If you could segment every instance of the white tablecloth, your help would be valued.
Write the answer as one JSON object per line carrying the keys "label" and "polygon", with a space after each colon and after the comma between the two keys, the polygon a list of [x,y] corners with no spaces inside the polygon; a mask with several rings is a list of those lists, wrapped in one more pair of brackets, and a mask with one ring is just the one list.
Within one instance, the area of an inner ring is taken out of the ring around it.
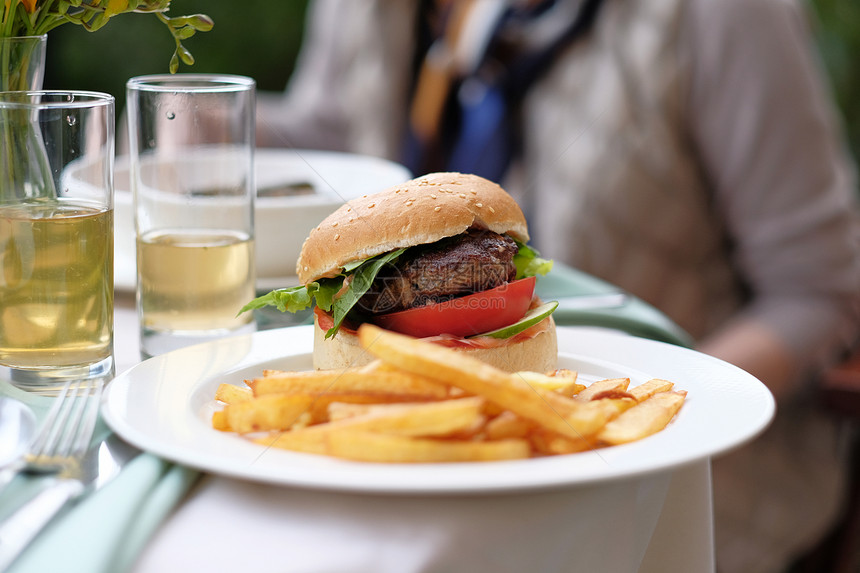
{"label": "white tablecloth", "polygon": [[[472,572],[579,571],[618,573],[683,571],[708,572],[714,570],[712,495],[708,460],[664,472],[587,486],[558,490],[487,496],[378,496],[277,487],[214,476],[206,476],[151,541],[133,569],[134,573],[167,573],[175,571],[332,572],[394,573],[468,571]],[[115,347],[118,373],[139,362],[137,321],[131,295],[118,294],[116,302]]]}

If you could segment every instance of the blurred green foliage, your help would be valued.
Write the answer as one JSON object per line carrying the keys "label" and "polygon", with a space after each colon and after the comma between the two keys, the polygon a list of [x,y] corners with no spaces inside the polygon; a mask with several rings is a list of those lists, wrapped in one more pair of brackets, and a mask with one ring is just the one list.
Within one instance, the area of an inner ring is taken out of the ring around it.
{"label": "blurred green foliage", "polygon": [[[195,36],[183,42],[195,58],[194,66],[180,65],[180,72],[241,74],[255,78],[259,90],[283,90],[291,72],[302,40],[307,0],[173,0],[168,15],[175,16],[202,13],[209,15],[216,23],[212,30]],[[121,14],[94,34],[78,26],[60,26],[49,34],[46,75],[44,84],[46,89],[81,89],[107,92],[117,97],[117,113],[124,107],[125,82],[131,77],[144,74],[168,73],[170,59],[175,47],[173,38],[153,14]]]}
{"label": "blurred green foliage", "polygon": [[845,124],[845,133],[855,158],[860,158],[860,3],[856,0],[808,0],[812,19],[813,32],[836,99]]}

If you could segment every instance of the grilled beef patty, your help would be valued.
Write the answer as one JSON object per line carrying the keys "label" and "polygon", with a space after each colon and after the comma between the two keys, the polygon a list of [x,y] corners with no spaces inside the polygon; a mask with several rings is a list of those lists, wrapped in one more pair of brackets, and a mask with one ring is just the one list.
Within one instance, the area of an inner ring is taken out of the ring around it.
{"label": "grilled beef patty", "polygon": [[443,301],[496,287],[515,279],[517,270],[512,259],[519,249],[512,238],[486,230],[470,229],[466,233],[443,239],[435,243],[411,248],[393,264],[383,269],[377,276],[368,292],[356,303],[361,312],[372,315],[389,313]]}

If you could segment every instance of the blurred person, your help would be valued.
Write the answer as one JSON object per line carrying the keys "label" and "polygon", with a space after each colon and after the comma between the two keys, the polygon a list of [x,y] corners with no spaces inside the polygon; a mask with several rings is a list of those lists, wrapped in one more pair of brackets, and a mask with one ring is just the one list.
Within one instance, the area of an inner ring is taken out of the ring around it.
{"label": "blurred person", "polygon": [[258,104],[260,145],[343,150],[401,160],[416,173],[451,170],[475,173],[500,182],[522,204],[541,253],[613,283],[659,308],[694,337],[700,350],[742,367],[766,383],[778,400],[778,417],[761,439],[713,462],[717,566],[723,572],[780,572],[821,538],[837,518],[844,489],[844,452],[839,448],[840,427],[814,407],[815,374],[856,341],[860,322],[860,231],[853,166],[844,147],[834,108],[812,51],[804,13],[794,0],[461,0],[410,2],[399,0],[319,0],[311,6],[304,47],[286,92]]}

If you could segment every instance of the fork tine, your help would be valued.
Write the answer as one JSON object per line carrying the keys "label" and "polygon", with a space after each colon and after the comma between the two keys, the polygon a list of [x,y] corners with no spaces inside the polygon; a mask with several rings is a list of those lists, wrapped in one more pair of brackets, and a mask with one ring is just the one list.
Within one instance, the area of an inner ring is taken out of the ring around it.
{"label": "fork tine", "polygon": [[82,455],[89,447],[95,427],[97,421],[103,387],[103,381],[99,379],[90,382],[88,388],[89,393],[86,398],[86,410],[83,414],[82,421],[80,426],[81,430],[78,434],[78,439],[74,445],[73,452],[77,455]]}
{"label": "fork tine", "polygon": [[30,459],[47,461],[83,455],[88,448],[97,419],[103,385],[103,381],[76,381],[70,380],[62,388],[45,419],[41,430],[31,449]]}
{"label": "fork tine", "polygon": [[31,448],[31,454],[35,457],[40,457],[48,453],[54,446],[60,435],[64,420],[68,413],[62,408],[66,402],[66,398],[73,383],[73,380],[68,380],[54,400],[48,413],[43,422],[38,435]]}
{"label": "fork tine", "polygon": [[86,389],[82,381],[79,381],[69,389],[73,390],[66,399],[68,406],[65,410],[67,417],[62,421],[64,430],[57,445],[52,454],[58,457],[68,457],[73,451],[73,446],[78,442],[78,436],[81,432],[85,420],[84,415],[88,404],[87,395],[81,391]]}

